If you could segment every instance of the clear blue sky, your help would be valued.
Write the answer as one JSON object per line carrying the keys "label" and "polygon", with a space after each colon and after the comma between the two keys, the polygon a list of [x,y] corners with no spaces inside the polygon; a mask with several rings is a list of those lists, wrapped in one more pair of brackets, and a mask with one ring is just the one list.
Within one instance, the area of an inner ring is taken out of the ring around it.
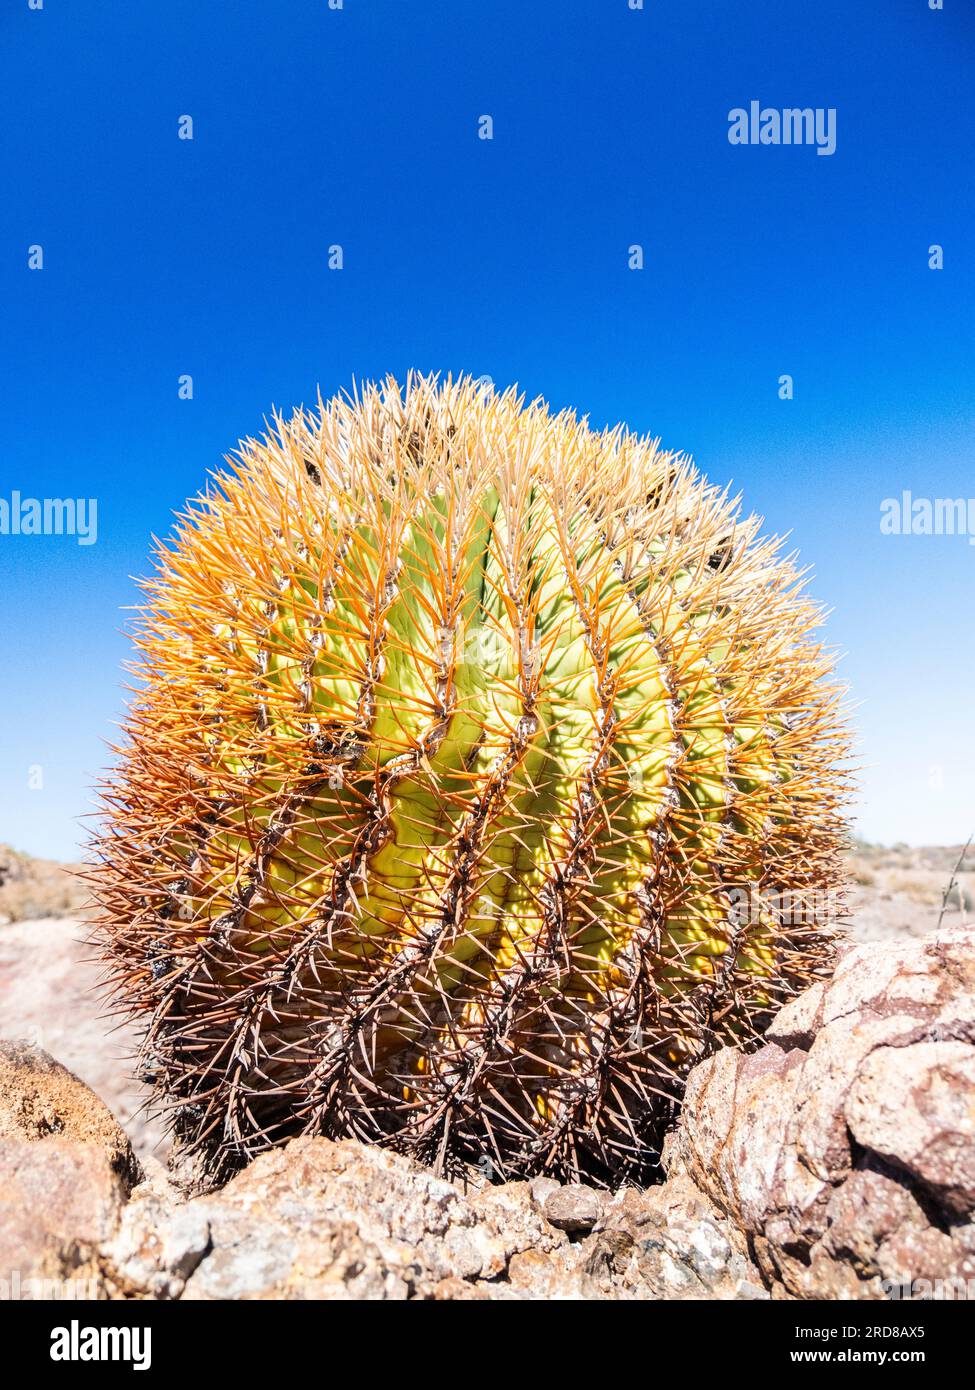
{"label": "clear blue sky", "polygon": [[[373,0],[203,3],[199,0],[45,0],[41,12],[9,0],[0,18],[0,378],[4,400],[0,495],[98,498],[98,542],[0,535],[0,839],[35,853],[69,858],[122,701],[123,623],[150,541],[241,435],[258,431],[264,414],[393,370],[465,370],[587,412],[596,425],[622,420],[690,453],[715,481],[732,480],[772,530],[790,531],[832,616],[827,630],[853,691],[864,769],[860,830],[870,838],[925,843],[964,839],[975,822],[975,550],[964,537],[880,536],[880,500],[908,488],[921,497],[975,496],[973,351],[975,7],[958,0],[933,13],[925,0],[651,0],[637,13],[623,0]],[[836,108],[837,150],[729,145],[728,112],[755,99],[765,106]],[[645,246],[645,270],[628,270],[627,247]],[[327,270],[329,244],[344,246],[345,269]],[[179,374],[193,374],[194,400],[177,399]],[[944,245],[944,270],[928,269],[929,244]],[[778,377],[794,376],[795,400],[779,400]],[[482,114],[494,117],[494,141],[476,138]],[[193,142],[176,138],[182,114],[194,119]],[[28,246],[40,244],[45,268],[28,270]],[[30,767],[42,768],[43,788],[29,789]]]}

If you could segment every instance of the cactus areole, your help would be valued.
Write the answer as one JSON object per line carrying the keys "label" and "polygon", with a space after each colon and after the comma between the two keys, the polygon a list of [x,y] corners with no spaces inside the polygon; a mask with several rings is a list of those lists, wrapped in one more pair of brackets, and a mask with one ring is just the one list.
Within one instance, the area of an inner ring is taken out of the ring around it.
{"label": "cactus areole", "polygon": [[143,1065],[181,1138],[216,1176],[301,1133],[387,1144],[449,1174],[470,1164],[503,1179],[542,1173],[612,1184],[651,1178],[689,1066],[721,1045],[750,1046],[774,1010],[827,966],[842,839],[848,743],[829,654],[808,636],[821,620],[789,558],[685,459],[621,428],[606,432],[473,381],[411,377],[403,390],[393,380],[276,421],[268,438],[247,441],[159,551],[136,635],[135,691],[96,837],[97,930],[120,1008],[144,1023]]}

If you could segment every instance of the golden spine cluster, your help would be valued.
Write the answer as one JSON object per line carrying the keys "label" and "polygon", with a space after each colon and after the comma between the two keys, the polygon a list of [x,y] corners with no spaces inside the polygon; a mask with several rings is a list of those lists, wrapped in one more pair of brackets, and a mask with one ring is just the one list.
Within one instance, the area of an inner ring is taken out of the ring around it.
{"label": "golden spine cluster", "polygon": [[821,620],[790,560],[684,459],[620,428],[597,434],[575,418],[471,382],[411,377],[402,391],[393,380],[276,422],[268,438],[245,441],[215,490],[187,508],[150,581],[138,634],[137,684],[117,767],[104,784],[95,876],[100,939],[121,1007],[145,1022],[143,1065],[170,1107],[175,1130],[219,1174],[300,1132],[388,1144],[448,1170],[473,1162],[508,1177],[544,1172],[612,1183],[649,1174],[688,1066],[718,1045],[752,1043],[771,1011],[824,968],[839,881],[848,745],[829,654],[808,636]]}

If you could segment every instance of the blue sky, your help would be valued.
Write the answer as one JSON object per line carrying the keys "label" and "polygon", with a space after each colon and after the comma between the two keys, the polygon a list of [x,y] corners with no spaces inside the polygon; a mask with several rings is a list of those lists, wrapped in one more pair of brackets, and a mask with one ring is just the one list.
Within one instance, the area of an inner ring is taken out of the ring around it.
{"label": "blue sky", "polygon": [[[849,0],[647,0],[642,12],[622,0],[359,0],[205,5],[196,0],[45,0],[40,12],[11,0],[1,15],[0,375],[5,404],[0,496],[97,497],[99,538],[0,536],[0,617],[5,666],[0,688],[0,839],[35,853],[70,858],[122,703],[123,622],[151,542],[241,435],[259,431],[264,414],[390,371],[466,370],[579,409],[599,425],[622,420],[690,453],[714,481],[732,481],[772,530],[789,531],[814,577],[855,703],[863,771],[859,829],[873,840],[961,841],[975,824],[975,667],[972,638],[975,549],[964,536],[881,536],[880,501],[907,488],[919,497],[975,497],[973,351],[975,12],[967,1]],[[730,145],[727,113],[755,99],[767,107],[836,108],[837,149]],[[344,270],[328,270],[328,246],[343,245]],[[177,399],[180,374],[193,374],[194,399]],[[628,269],[627,248],[644,246],[644,270]],[[944,270],[928,269],[930,244],[944,246]],[[494,140],[477,139],[479,116],[493,116]],[[193,141],[176,138],[180,115],[194,118]],[[778,378],[793,375],[794,400],[779,399]],[[43,270],[28,269],[30,245],[43,246]]]}

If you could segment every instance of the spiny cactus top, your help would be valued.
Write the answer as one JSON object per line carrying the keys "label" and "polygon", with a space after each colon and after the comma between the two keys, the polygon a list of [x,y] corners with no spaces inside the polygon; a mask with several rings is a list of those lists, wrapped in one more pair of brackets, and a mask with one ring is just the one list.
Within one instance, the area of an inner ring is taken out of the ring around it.
{"label": "spiny cactus top", "polygon": [[391,1145],[448,1170],[467,1162],[504,1177],[546,1172],[612,1183],[649,1173],[686,1067],[719,1044],[749,1044],[770,1013],[828,960],[826,919],[837,874],[847,744],[827,654],[806,636],[820,619],[791,564],[689,462],[619,428],[608,433],[470,382],[410,378],[277,421],[271,437],[241,444],[231,472],[182,516],[173,542],[161,548],[138,633],[137,688],[118,765],[102,789],[106,814],[97,838],[100,929],[120,1003],[145,1021],[144,1069],[171,1103],[174,1128],[219,1173],[298,1133],[350,1136]]}

